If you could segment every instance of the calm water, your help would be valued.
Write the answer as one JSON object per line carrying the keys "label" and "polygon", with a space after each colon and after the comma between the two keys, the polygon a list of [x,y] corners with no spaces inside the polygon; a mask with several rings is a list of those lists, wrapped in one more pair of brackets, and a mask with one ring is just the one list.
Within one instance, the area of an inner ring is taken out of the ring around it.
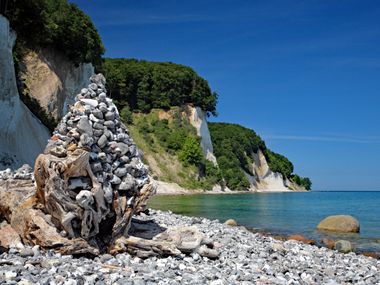
{"label": "calm water", "polygon": [[[178,196],[157,196],[151,199],[150,207],[163,210],[170,210],[179,214],[204,217],[211,219],[218,219],[222,221],[231,218],[235,219],[240,225],[274,234],[288,235],[298,233],[318,241],[323,237],[328,236],[335,239],[347,239],[353,242],[358,251],[380,251],[380,192],[310,192],[306,193],[255,193],[223,195],[200,195]],[[360,234],[328,234],[319,232],[315,229],[320,220],[327,216],[337,214],[350,214],[359,220],[361,228]]]}

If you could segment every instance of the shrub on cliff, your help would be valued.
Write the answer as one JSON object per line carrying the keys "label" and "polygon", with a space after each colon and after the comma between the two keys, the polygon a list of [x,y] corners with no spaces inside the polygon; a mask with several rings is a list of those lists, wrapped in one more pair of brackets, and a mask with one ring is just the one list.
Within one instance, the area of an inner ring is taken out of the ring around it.
{"label": "shrub on cliff", "polygon": [[133,111],[147,113],[154,108],[167,109],[173,106],[181,106],[185,104],[190,103],[201,108],[209,114],[216,115],[217,94],[211,90],[206,80],[198,76],[196,72],[189,67],[167,62],[154,62],[132,59],[114,59],[106,58],[101,70],[105,75],[107,79],[107,86],[110,93],[111,97],[119,102],[119,106],[128,104]]}

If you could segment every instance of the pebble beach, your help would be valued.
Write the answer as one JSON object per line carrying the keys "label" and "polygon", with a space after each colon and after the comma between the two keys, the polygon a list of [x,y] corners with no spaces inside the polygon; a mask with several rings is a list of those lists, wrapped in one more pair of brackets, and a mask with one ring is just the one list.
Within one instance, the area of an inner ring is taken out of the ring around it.
{"label": "pebble beach", "polygon": [[158,210],[150,210],[148,215],[142,214],[135,218],[145,220],[152,220],[162,228],[166,228],[174,226],[195,226],[207,237],[213,240],[216,248],[220,253],[219,257],[213,260],[194,253],[177,257],[168,257],[164,258],[154,257],[143,259],[125,253],[114,256],[107,254],[92,259],[84,257],[63,256],[52,251],[44,252],[37,247],[11,248],[8,252],[0,254],[0,284],[9,284],[139,284],[264,284],[380,284],[380,260],[352,253],[344,254],[325,248],[309,245],[296,241],[280,241],[257,233],[253,233],[242,227],[233,227],[225,225],[216,220],[210,220],[203,218],[183,216]]}

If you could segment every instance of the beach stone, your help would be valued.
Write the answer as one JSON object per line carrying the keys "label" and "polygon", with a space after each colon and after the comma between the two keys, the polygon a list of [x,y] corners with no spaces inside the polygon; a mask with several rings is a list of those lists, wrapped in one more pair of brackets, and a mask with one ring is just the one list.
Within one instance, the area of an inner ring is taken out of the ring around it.
{"label": "beach stone", "polygon": [[115,127],[115,123],[112,121],[106,121],[103,123],[105,124],[103,125],[109,129],[114,129]]}
{"label": "beach stone", "polygon": [[95,108],[96,107],[98,106],[98,101],[94,99],[80,99],[80,102],[83,102],[85,104]]}
{"label": "beach stone", "polygon": [[98,119],[102,120],[104,118],[103,116],[103,112],[102,112],[98,109],[94,109],[92,112],[93,115]]}
{"label": "beach stone", "polygon": [[306,244],[311,244],[311,245],[315,244],[315,241],[307,239],[302,235],[296,234],[298,235],[292,235],[288,237],[288,240],[294,240],[302,242]]}
{"label": "beach stone", "polygon": [[132,190],[134,189],[136,184],[135,183],[135,179],[129,174],[127,174],[123,179],[119,186],[119,190],[123,191],[127,191]]}
{"label": "beach stone", "polygon": [[229,219],[225,221],[224,224],[229,226],[236,227],[237,226],[237,222],[233,219]]}
{"label": "beach stone", "polygon": [[110,121],[114,120],[115,118],[115,113],[113,112],[107,111],[109,112],[106,112],[104,116],[105,120]]}
{"label": "beach stone", "polygon": [[95,122],[93,125],[94,130],[95,129],[102,130],[104,129],[104,125],[103,124],[99,122]]}
{"label": "beach stone", "polygon": [[98,87],[96,83],[90,83],[89,88],[90,88],[94,91],[95,91],[99,88]]}
{"label": "beach stone", "polygon": [[106,113],[108,110],[107,104],[103,102],[99,103],[98,107],[101,112]]}
{"label": "beach stone", "polygon": [[333,239],[327,238],[323,238],[321,241],[321,243],[327,247],[327,248],[332,249],[333,249],[335,245],[335,241]]}
{"label": "beach stone", "polygon": [[323,230],[339,232],[349,232],[358,233],[360,230],[360,226],[358,220],[353,217],[349,215],[333,215],[335,216],[330,216],[324,219],[318,224],[317,229],[319,230]]}
{"label": "beach stone", "polygon": [[91,125],[89,120],[87,116],[82,116],[79,121],[77,125],[77,128],[79,132],[83,134],[84,133],[88,134],[90,136],[94,135],[93,134],[92,126]]}
{"label": "beach stone", "polygon": [[353,249],[352,245],[349,241],[345,240],[338,240],[335,244],[334,248],[340,252],[345,253],[351,252]]}
{"label": "beach stone", "polygon": [[34,251],[30,248],[25,248],[20,251],[20,256],[23,257],[27,257],[34,256]]}
{"label": "beach stone", "polygon": [[104,148],[107,144],[108,140],[106,136],[103,134],[99,139],[97,143],[100,148]]}
{"label": "beach stone", "polygon": [[127,173],[127,169],[122,167],[117,168],[114,172],[114,174],[120,178],[125,176]]}

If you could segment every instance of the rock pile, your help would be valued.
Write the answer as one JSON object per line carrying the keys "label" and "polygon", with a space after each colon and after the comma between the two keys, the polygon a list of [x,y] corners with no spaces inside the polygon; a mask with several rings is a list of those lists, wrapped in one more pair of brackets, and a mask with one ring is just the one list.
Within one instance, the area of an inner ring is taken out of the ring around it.
{"label": "rock pile", "polygon": [[199,232],[204,234],[205,238],[214,240],[216,245],[221,251],[218,259],[210,259],[202,256],[196,252],[189,255],[182,254],[174,257],[170,256],[163,258],[152,257],[144,259],[124,253],[113,256],[106,254],[91,259],[62,256],[53,251],[44,252],[34,248],[27,248],[23,251],[13,247],[8,253],[0,254],[0,283],[13,284],[129,284],[149,285],[158,284],[207,284],[216,285],[239,284],[243,285],[258,284],[327,284],[331,285],[346,284],[380,284],[380,261],[353,253],[344,254],[324,248],[309,245],[296,241],[277,241],[272,238],[252,233],[240,227],[229,227],[218,222],[198,217],[189,217],[177,215],[167,212],[151,210],[148,217],[143,214],[138,217],[141,223],[143,219],[152,220],[161,227],[197,227]]}
{"label": "rock pile", "polygon": [[[54,135],[48,147],[50,154],[60,157],[65,157],[70,152],[74,151],[78,148],[87,149],[90,153],[90,166],[98,182],[102,184],[105,194],[106,202],[111,203],[113,189],[122,192],[133,192],[141,189],[143,185],[149,182],[147,167],[141,162],[137,148],[130,137],[124,125],[121,123],[118,111],[112,100],[106,96],[105,83],[105,79],[103,75],[100,74],[90,77],[91,84],[86,88],[82,89],[80,94],[77,95],[76,102],[69,112],[64,116],[54,132]],[[78,178],[79,179],[71,179],[69,187],[73,189],[80,187],[87,189],[90,187],[86,182]]]}
{"label": "rock pile", "polygon": [[[81,237],[87,240],[100,236],[108,236],[112,231],[111,239],[128,229],[131,217],[146,197],[137,201],[143,187],[149,183],[148,169],[141,161],[138,151],[126,128],[120,120],[118,111],[111,99],[106,96],[105,79],[102,74],[92,75],[88,88],[84,88],[76,97],[76,102],[62,119],[53,134],[43,154],[36,159],[35,168],[35,176],[37,187],[37,200],[52,217],[64,236],[71,238]],[[151,186],[149,192],[154,192]]]}

